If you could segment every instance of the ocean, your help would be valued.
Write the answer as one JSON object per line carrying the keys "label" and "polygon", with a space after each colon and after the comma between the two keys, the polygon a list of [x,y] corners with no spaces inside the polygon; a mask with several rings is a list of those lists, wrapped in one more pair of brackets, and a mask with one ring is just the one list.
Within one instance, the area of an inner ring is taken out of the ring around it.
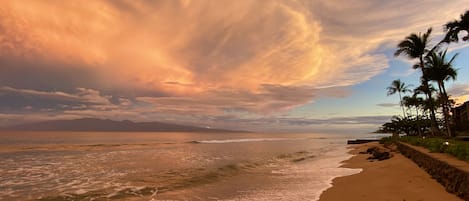
{"label": "ocean", "polygon": [[339,168],[341,162],[349,158],[346,140],[358,136],[309,133],[190,133],[178,132],[162,133],[140,132],[0,132],[0,200],[18,201],[31,200],[95,200],[129,200],[133,201],[186,200],[318,200],[321,192],[330,187],[333,178],[358,173],[360,169]]}

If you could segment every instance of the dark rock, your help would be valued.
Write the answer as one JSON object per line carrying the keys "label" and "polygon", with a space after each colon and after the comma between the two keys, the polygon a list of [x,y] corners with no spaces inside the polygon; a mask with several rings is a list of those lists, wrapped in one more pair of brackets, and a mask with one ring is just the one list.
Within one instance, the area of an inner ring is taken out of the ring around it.
{"label": "dark rock", "polygon": [[379,148],[377,147],[370,147],[372,148],[368,148],[366,151],[366,153],[370,154],[374,154],[375,152],[379,151]]}
{"label": "dark rock", "polygon": [[381,150],[380,148],[376,147],[370,147],[372,148],[368,148],[365,153],[373,155],[369,157],[368,160],[378,160],[380,161],[388,159],[392,156],[389,151]]}
{"label": "dark rock", "polygon": [[378,161],[389,159],[390,157],[390,153],[388,152],[375,152],[373,155],[374,158],[380,160]]}

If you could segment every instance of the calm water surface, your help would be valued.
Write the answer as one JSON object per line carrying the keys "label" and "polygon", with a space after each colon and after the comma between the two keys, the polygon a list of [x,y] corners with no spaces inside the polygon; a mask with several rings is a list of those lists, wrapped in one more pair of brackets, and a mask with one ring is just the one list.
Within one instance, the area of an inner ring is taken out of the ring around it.
{"label": "calm water surface", "polygon": [[247,133],[148,133],[88,132],[1,132],[0,140],[0,200],[185,200],[317,200],[321,192],[330,186],[330,181],[335,177],[358,173],[357,169],[338,168],[341,162],[349,157],[345,143],[346,139],[357,136],[322,134],[269,134]]}

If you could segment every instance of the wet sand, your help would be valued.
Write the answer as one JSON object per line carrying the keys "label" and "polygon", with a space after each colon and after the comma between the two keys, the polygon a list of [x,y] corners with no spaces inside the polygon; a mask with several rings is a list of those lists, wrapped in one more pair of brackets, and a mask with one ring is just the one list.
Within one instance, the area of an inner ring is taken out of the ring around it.
{"label": "wet sand", "polygon": [[355,145],[351,153],[357,155],[346,161],[343,167],[352,168],[361,168],[364,170],[358,174],[337,178],[333,180],[333,186],[324,192],[320,197],[320,201],[381,201],[443,201],[463,201],[455,195],[447,192],[442,185],[441,185],[428,174],[409,159],[399,153],[393,152],[393,157],[387,160],[370,162],[367,158],[371,155],[365,154],[359,154],[360,151],[366,151],[367,148],[374,146],[382,146],[377,143],[366,143],[368,144]]}

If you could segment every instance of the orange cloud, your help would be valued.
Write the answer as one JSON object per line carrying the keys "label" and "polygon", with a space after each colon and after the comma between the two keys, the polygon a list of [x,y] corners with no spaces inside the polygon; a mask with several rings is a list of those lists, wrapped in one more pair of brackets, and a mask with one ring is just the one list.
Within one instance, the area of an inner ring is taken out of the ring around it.
{"label": "orange cloud", "polygon": [[[104,85],[136,85],[147,88],[155,88],[179,95],[191,94],[219,88],[229,88],[259,91],[261,84],[290,85],[344,85],[338,80],[331,81],[326,74],[341,66],[333,62],[333,54],[319,42],[321,27],[297,2],[221,1],[194,2],[190,1],[158,1],[151,3],[128,1],[117,2],[95,1],[86,3],[57,1],[53,3],[44,1],[27,2],[21,1],[11,1],[1,8],[2,26],[8,28],[1,43],[3,54],[27,58],[32,60],[40,58],[53,62],[57,60],[68,63],[77,63],[90,68],[94,68],[97,74],[101,74]],[[179,83],[179,85],[169,85],[164,83]],[[116,82],[115,77],[119,77],[120,82]]]}
{"label": "orange cloud", "polygon": [[[430,7],[437,3],[416,6],[406,1],[379,3],[360,1],[346,4],[334,1],[273,0],[269,1],[250,0],[236,1],[213,0],[201,1],[182,0],[162,1],[135,1],[131,0],[113,1],[100,0],[83,2],[77,1],[28,1],[19,0],[2,2],[0,9],[0,58],[13,59],[9,68],[16,68],[15,61],[29,61],[28,65],[41,62],[40,68],[51,69],[83,68],[95,77],[82,77],[84,84],[92,82],[95,86],[81,86],[79,82],[74,89],[82,87],[100,91],[132,91],[135,99],[172,112],[197,110],[198,113],[219,114],[226,110],[227,105],[230,109],[258,113],[281,111],[310,102],[317,96],[341,96],[347,93],[336,88],[350,86],[367,80],[383,71],[388,65],[388,60],[384,54],[375,52],[380,46],[395,42],[410,32],[421,31],[428,26],[424,21],[434,24],[451,18],[449,13],[459,9],[464,1],[450,4],[444,3],[445,13],[409,18],[420,12],[426,6]],[[143,95],[136,91],[156,91],[160,96]],[[83,90],[90,97],[100,95],[95,91]],[[385,7],[402,9],[381,9]],[[434,16],[431,21],[428,16]]]}

